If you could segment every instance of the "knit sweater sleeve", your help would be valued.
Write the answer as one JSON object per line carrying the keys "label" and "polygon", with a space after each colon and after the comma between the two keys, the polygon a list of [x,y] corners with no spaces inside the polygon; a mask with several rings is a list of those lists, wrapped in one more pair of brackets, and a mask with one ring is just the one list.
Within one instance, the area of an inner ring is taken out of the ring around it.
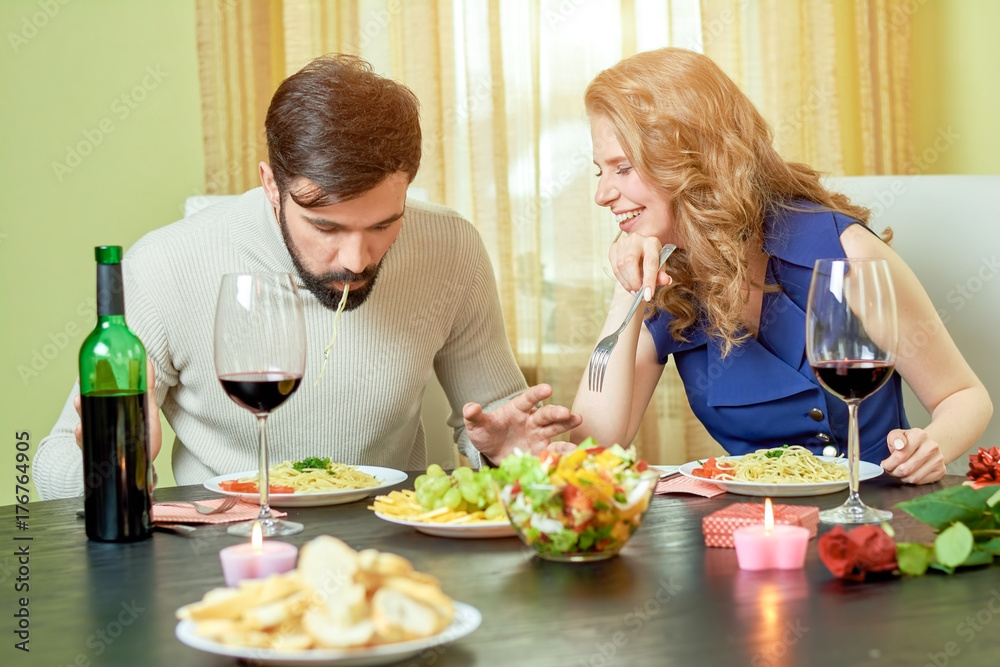
{"label": "knit sweater sleeve", "polygon": [[481,456],[471,443],[465,430],[460,407],[468,402],[478,402],[488,412],[502,405],[527,388],[524,378],[517,364],[506,333],[496,282],[487,252],[478,233],[463,241],[463,246],[455,249],[471,259],[472,268],[467,291],[458,311],[452,330],[445,344],[435,357],[435,370],[451,404],[455,409],[449,423],[456,433],[456,442],[475,467],[481,464]]}
{"label": "knit sweater sleeve", "polygon": [[[83,453],[76,443],[74,431],[80,420],[73,404],[75,398],[79,393],[79,380],[74,385],[59,417],[50,434],[41,440],[33,464],[35,486],[42,500],[47,500],[79,496],[84,493]],[[123,263],[123,280],[126,292],[126,322],[143,343],[148,357],[153,363],[157,381],[156,389],[157,405],[161,404],[169,385],[176,383],[176,378],[165,370],[169,367],[166,339],[155,309],[144,289],[142,281],[135,271],[135,252],[129,251]]]}

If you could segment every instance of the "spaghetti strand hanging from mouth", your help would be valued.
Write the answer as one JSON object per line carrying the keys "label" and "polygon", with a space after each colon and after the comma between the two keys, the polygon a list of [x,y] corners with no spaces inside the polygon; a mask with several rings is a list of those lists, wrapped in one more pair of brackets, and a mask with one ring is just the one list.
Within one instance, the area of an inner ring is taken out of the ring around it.
{"label": "spaghetti strand hanging from mouth", "polygon": [[338,336],[338,325],[339,319],[345,307],[349,291],[349,284],[345,283],[343,292],[334,317],[332,334],[331,339],[324,351],[324,356],[321,371],[314,385],[317,387],[325,372],[329,359],[330,352]]}

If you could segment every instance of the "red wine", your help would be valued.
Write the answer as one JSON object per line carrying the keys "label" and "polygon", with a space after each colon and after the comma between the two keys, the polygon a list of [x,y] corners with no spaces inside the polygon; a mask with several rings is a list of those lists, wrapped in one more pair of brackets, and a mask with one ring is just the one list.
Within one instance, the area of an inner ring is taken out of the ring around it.
{"label": "red wine", "polygon": [[819,381],[831,392],[846,400],[864,399],[882,386],[890,376],[893,369],[893,364],[885,361],[867,360],[833,360],[813,363],[812,368]]}
{"label": "red wine", "polygon": [[219,378],[223,388],[232,400],[242,407],[256,414],[264,414],[273,411],[292,395],[301,382],[302,375],[273,372],[260,372],[256,373],[244,373],[224,375]]}
{"label": "red wine", "polygon": [[98,393],[81,397],[84,451],[84,496],[86,535],[92,540],[122,542],[144,539],[152,534],[151,503],[152,478],[149,444],[145,416],[145,392],[125,394],[102,395]]}
{"label": "red wine", "polygon": [[79,358],[86,531],[89,540],[124,542],[149,538],[152,533],[152,465],[146,409],[147,357],[143,343],[128,327],[125,320],[121,246],[100,246],[94,249],[97,266],[97,324],[81,345]]}

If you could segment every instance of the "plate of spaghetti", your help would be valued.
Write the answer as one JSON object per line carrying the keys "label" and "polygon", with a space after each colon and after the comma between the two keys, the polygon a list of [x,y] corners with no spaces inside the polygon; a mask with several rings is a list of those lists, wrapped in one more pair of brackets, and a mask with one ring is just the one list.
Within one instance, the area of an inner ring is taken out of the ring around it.
{"label": "plate of spaghetti", "polygon": [[[786,446],[761,450],[741,456],[712,457],[704,461],[694,461],[681,466],[679,472],[685,476],[711,482],[725,487],[728,492],[742,495],[783,497],[824,495],[844,490],[848,487],[848,473],[847,460],[842,457],[817,456],[803,446]],[[881,475],[883,471],[881,466],[860,460],[859,465],[859,481],[864,481]]]}
{"label": "plate of spaghetti", "polygon": [[[276,507],[299,507],[333,505],[352,502],[366,498],[372,493],[394,486],[406,480],[407,474],[395,469],[373,466],[354,466],[333,462],[326,458],[311,457],[300,461],[285,461],[269,468],[269,504]],[[238,496],[246,502],[257,503],[260,498],[257,470],[217,476],[204,481],[205,488],[221,494]]]}

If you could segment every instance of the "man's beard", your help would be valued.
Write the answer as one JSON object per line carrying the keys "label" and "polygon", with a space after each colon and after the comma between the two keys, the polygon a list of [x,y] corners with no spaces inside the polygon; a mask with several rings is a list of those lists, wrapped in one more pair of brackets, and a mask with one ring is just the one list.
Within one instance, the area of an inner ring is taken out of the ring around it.
{"label": "man's beard", "polygon": [[304,267],[299,251],[292,240],[288,231],[283,197],[279,207],[279,226],[285,243],[298,274],[306,288],[328,309],[338,310],[344,292],[329,286],[331,282],[350,283],[365,281],[363,286],[349,290],[344,309],[353,310],[360,306],[368,297],[376,283],[382,262],[366,267],[362,273],[356,273],[346,270],[338,272],[329,272],[319,275],[313,274]]}

